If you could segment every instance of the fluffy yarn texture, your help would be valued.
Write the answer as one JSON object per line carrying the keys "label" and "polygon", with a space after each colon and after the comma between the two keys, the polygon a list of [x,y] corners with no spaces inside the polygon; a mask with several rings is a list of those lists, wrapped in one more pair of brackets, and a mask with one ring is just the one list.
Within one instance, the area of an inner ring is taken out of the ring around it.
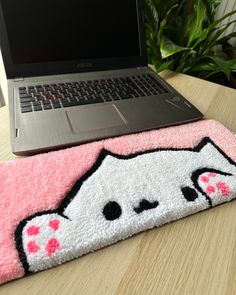
{"label": "fluffy yarn texture", "polygon": [[236,137],[217,121],[203,120],[194,123],[99,141],[81,146],[15,161],[5,162],[0,165],[0,207],[1,211],[0,222],[0,283],[21,277],[29,273],[46,269],[118,241],[141,231],[170,222],[230,200],[236,197]]}

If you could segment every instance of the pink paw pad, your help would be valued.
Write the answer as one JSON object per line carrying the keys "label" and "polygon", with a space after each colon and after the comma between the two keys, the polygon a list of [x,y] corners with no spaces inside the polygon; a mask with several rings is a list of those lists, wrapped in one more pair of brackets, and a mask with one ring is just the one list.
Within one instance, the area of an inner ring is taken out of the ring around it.
{"label": "pink paw pad", "polygon": [[222,180],[226,177],[214,172],[209,172],[207,173],[202,174],[199,179],[201,181],[200,185],[207,194],[211,195],[211,197],[215,196],[214,192],[223,197],[228,197],[232,193],[230,188],[226,181],[219,181]]}
{"label": "pink paw pad", "polygon": [[30,226],[27,230],[28,237],[29,236],[34,236],[38,235],[40,231],[40,227],[36,226]]}
{"label": "pink paw pad", "polygon": [[215,187],[213,186],[209,186],[206,188],[206,192],[210,194],[214,193],[215,191]]}
{"label": "pink paw pad", "polygon": [[231,192],[229,187],[226,183],[222,182],[218,182],[217,184],[216,182],[216,186],[219,191],[220,192],[222,196],[229,196]]}
{"label": "pink paw pad", "polygon": [[49,223],[49,226],[54,230],[56,230],[54,231],[58,230],[60,222],[58,219],[53,219],[55,220],[51,220]]}
{"label": "pink paw pad", "polygon": [[27,245],[28,252],[31,254],[34,254],[38,252],[40,248],[39,247],[36,243],[35,241],[30,241]]}
{"label": "pink paw pad", "polygon": [[216,173],[214,172],[210,172],[209,174],[208,172],[208,177],[216,177]]}
{"label": "pink paw pad", "polygon": [[54,253],[60,248],[60,244],[58,240],[54,238],[53,238],[49,240],[46,246],[47,255],[50,256]]}
{"label": "pink paw pad", "polygon": [[209,182],[209,177],[206,176],[202,176],[201,175],[200,180],[205,183]]}

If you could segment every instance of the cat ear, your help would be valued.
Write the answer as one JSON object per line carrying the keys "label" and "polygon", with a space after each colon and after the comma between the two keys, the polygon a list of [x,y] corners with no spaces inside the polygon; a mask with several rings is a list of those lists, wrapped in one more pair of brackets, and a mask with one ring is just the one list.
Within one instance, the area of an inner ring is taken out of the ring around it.
{"label": "cat ear", "polygon": [[223,150],[222,150],[209,138],[204,138],[196,148],[197,152],[201,153],[200,154],[208,159],[212,159],[216,161],[218,160],[222,161],[223,158],[225,161],[235,165],[235,163],[225,154]]}

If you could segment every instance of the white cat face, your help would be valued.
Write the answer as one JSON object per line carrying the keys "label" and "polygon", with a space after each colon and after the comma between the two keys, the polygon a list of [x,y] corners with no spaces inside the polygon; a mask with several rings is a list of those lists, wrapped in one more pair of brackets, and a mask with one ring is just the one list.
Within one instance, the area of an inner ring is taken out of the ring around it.
{"label": "white cat face", "polygon": [[226,155],[209,140],[205,139],[194,149],[159,149],[128,156],[119,156],[103,151],[94,165],[82,178],[78,180],[70,192],[65,198],[57,210],[38,214],[21,222],[16,231],[16,244],[22,263],[26,270],[34,272],[45,269],[102,247],[139,232],[183,217],[230,200],[236,196],[236,165]]}

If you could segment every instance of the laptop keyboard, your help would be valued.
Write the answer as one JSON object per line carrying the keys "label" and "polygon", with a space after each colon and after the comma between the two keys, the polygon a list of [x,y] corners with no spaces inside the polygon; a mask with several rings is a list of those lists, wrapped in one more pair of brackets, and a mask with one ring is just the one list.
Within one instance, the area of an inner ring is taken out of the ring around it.
{"label": "laptop keyboard", "polygon": [[66,83],[50,84],[38,85],[19,88],[19,92],[21,111],[23,113],[32,112],[70,107],[97,103],[101,103],[122,100],[167,93],[170,92],[150,74],[145,74],[143,75],[139,75],[126,77],[107,79],[82,81]]}

